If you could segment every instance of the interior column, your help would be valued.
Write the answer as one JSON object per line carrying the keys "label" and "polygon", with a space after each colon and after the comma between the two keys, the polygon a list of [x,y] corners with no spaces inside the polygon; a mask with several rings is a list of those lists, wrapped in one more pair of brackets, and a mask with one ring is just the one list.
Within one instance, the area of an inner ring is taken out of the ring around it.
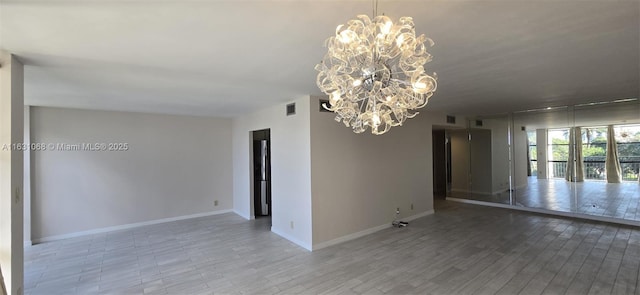
{"label": "interior column", "polygon": [[7,294],[23,294],[23,284],[24,253],[23,244],[23,201],[22,197],[23,187],[23,155],[22,148],[24,127],[23,126],[24,103],[23,94],[24,85],[23,80],[23,66],[17,58],[8,52],[0,50],[0,268]]}
{"label": "interior column", "polygon": [[547,129],[536,129],[536,137],[537,159],[537,179],[548,179],[547,172],[547,165],[548,161],[547,152]]}

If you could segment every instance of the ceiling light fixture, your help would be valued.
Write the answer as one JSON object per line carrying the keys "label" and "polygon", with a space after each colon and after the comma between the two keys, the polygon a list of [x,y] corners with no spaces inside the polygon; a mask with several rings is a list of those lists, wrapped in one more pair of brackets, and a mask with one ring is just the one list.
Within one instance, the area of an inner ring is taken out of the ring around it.
{"label": "ceiling light fixture", "polygon": [[425,73],[424,65],[433,59],[426,49],[425,42],[433,47],[433,41],[423,35],[416,37],[414,23],[412,17],[401,17],[395,25],[388,16],[377,15],[377,0],[374,4],[373,20],[366,15],[359,15],[354,19],[338,26],[335,35],[327,39],[326,44],[328,51],[321,62],[315,68],[318,72],[317,85],[325,94],[329,95],[329,106],[323,106],[336,114],[335,120],[351,127],[355,133],[362,133],[369,127],[373,134],[384,134],[392,127],[402,125],[407,118],[413,118],[418,114],[417,109],[424,107],[437,88],[436,74],[429,75]]}

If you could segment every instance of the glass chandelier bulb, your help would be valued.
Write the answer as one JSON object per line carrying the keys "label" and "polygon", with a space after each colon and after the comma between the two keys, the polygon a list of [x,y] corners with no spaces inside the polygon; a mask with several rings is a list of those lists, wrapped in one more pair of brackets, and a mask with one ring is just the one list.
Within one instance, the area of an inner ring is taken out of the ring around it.
{"label": "glass chandelier bulb", "polygon": [[379,126],[381,122],[379,115],[376,113],[374,113],[372,119],[374,129],[375,128]]}
{"label": "glass chandelier bulb", "polygon": [[338,90],[337,90],[333,92],[332,91],[331,98],[334,101],[336,101],[340,99],[340,94]]}
{"label": "glass chandelier bulb", "polygon": [[393,25],[394,24],[390,21],[386,21],[382,27],[381,30],[382,34],[387,35],[385,34],[389,34],[390,31]]}
{"label": "glass chandelier bulb", "polygon": [[373,134],[382,134],[388,131],[390,127],[402,125],[409,118],[413,118],[417,113],[417,109],[424,107],[437,88],[436,74],[429,75],[424,72],[424,65],[431,61],[432,57],[426,50],[426,46],[432,46],[434,42],[423,35],[416,36],[412,17],[401,17],[396,24],[388,16],[376,16],[373,20],[365,15],[359,15],[357,18],[337,27],[335,35],[327,39],[326,43],[328,50],[322,61],[314,68],[318,71],[317,86],[330,97],[328,109],[336,113],[336,121],[343,123],[358,134],[370,127]]}
{"label": "glass chandelier bulb", "polygon": [[426,88],[426,84],[422,82],[417,82],[414,84],[414,88],[417,90],[421,90]]}

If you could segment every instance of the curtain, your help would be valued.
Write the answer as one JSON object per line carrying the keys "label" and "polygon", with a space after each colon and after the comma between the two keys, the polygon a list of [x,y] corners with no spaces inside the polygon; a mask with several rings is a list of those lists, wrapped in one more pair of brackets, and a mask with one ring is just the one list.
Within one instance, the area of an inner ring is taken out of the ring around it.
{"label": "curtain", "polygon": [[565,180],[573,182],[584,182],[584,169],[582,147],[582,142],[581,127],[571,127],[569,133],[569,147],[567,165],[565,176]]}
{"label": "curtain", "polygon": [[613,125],[609,125],[607,131],[607,144],[605,165],[606,175],[608,183],[621,183],[621,168],[618,155],[617,144],[615,139],[615,135]]}

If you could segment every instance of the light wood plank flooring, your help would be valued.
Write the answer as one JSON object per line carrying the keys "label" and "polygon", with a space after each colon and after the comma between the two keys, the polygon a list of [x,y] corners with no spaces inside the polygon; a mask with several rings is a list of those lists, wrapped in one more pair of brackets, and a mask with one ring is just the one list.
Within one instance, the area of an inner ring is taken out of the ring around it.
{"label": "light wood plank flooring", "polygon": [[558,218],[511,210],[439,201],[435,214],[414,221],[406,228],[391,228],[351,241],[311,253],[269,232],[268,220],[247,221],[231,213],[168,223],[35,245],[25,251],[25,294],[269,294],[276,293],[299,294],[602,294],[639,294],[640,242],[640,229],[603,223]]}

